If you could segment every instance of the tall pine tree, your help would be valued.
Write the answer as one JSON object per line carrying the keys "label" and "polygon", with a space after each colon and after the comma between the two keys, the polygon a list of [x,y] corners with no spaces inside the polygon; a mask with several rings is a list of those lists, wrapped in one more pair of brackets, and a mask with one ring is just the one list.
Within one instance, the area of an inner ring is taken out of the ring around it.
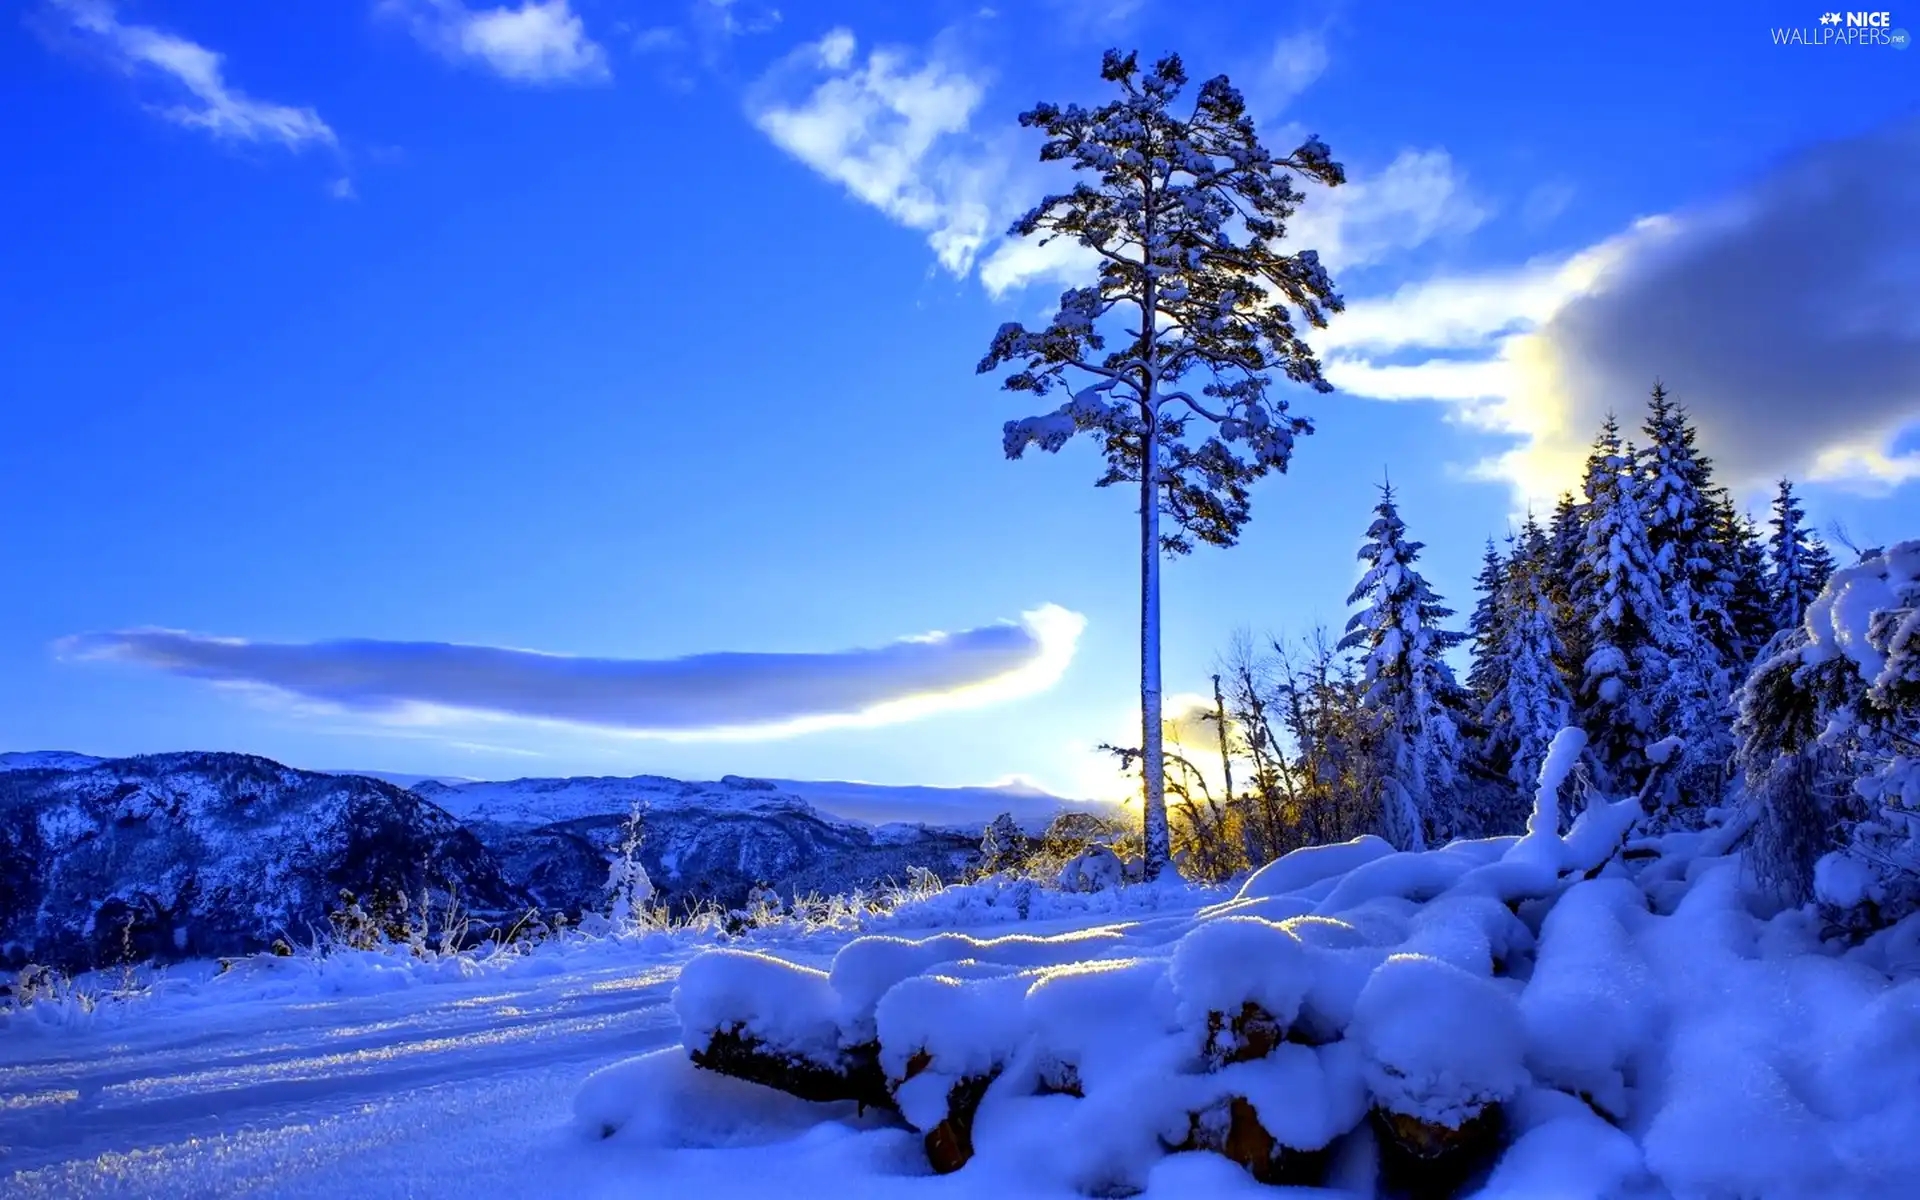
{"label": "tall pine tree", "polygon": [[1343,305],[1315,251],[1283,249],[1287,225],[1303,198],[1295,177],[1338,186],[1345,174],[1321,141],[1310,136],[1289,154],[1275,155],[1261,142],[1242,96],[1224,75],[1209,79],[1184,101],[1188,78],[1179,56],[1168,55],[1143,72],[1135,55],[1108,51],[1100,73],[1120,95],[1094,109],[1040,102],[1019,120],[1046,135],[1039,157],[1083,173],[1073,190],[1049,196],[1011,225],[1010,237],[1074,241],[1099,260],[1097,283],[1066,291],[1049,325],[1035,331],[1013,322],[1000,327],[978,371],[1009,368],[1003,387],[1039,397],[1065,392],[1068,401],[1052,412],[1005,423],[1003,452],[1017,459],[1031,446],[1056,452],[1078,433],[1094,434],[1108,461],[1099,485],[1129,484],[1137,489],[1141,572],[1141,706],[1145,872],[1154,878],[1171,859],[1165,799],[1160,628],[1160,558],[1188,551],[1196,541],[1230,547],[1249,517],[1248,485],[1266,473],[1286,470],[1297,437],[1312,430],[1271,383],[1275,376],[1328,392],[1317,358],[1294,322],[1319,327]]}
{"label": "tall pine tree", "polygon": [[1399,849],[1421,849],[1431,840],[1447,840],[1462,831],[1455,787],[1461,750],[1458,722],[1468,698],[1442,655],[1466,639],[1465,633],[1445,630],[1443,624],[1453,613],[1413,566],[1424,544],[1409,540],[1389,485],[1384,485],[1366,541],[1356,557],[1368,567],[1346,602],[1365,606],[1351,617],[1338,648],[1363,650],[1363,707],[1379,716],[1384,770],[1378,828]]}

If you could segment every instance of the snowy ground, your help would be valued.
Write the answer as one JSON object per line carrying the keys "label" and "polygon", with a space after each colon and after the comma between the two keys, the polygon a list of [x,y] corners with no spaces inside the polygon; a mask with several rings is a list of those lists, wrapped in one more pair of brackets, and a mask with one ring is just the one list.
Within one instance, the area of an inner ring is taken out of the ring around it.
{"label": "snowy ground", "polygon": [[92,1030],[8,1031],[0,1048],[0,1196],[328,1196],[539,1195],[562,1173],[595,1195],[632,1194],[630,1166],[586,1151],[568,1129],[573,1093],[585,1075],[611,1061],[676,1041],[679,1033],[665,1005],[678,963],[636,954],[631,962],[598,960],[551,976],[419,984],[381,993],[208,1004],[186,995],[161,1000],[153,1012]]}
{"label": "snowy ground", "polygon": [[[63,1021],[27,1010],[0,1021],[0,1196],[440,1197],[874,1197],[1070,1200],[1110,1168],[1147,1198],[1374,1195],[1377,1163],[1361,1088],[1415,1116],[1456,1101],[1505,1096],[1515,1135],[1479,1196],[1504,1200],[1887,1200],[1920,1195],[1920,919],[1845,954],[1819,942],[1811,919],[1752,894],[1726,834],[1675,835],[1688,846],[1629,869],[1606,855],[1633,812],[1627,803],[1591,807],[1565,838],[1539,834],[1396,855],[1376,839],[1297,853],[1254,875],[1237,898],[1157,886],[1033,898],[1035,920],[1019,922],[984,884],[910,901],[862,932],[968,931],[980,941],[870,939],[842,954],[855,932],[762,930],[739,947],[776,956],[713,955],[682,975],[712,935],[566,941],[480,963],[366,955],[258,961],[215,980],[180,971],[150,999]],[[708,1010],[739,1013],[756,1036],[812,1054],[820,1037],[877,1020],[883,1061],[923,1044],[933,1064],[897,1093],[910,1121],[925,1096],[908,1092],[991,1052],[1010,1065],[978,1113],[976,1157],[955,1175],[931,1176],[920,1133],[847,1104],[814,1104],[693,1068],[678,1043]],[[1227,1087],[1241,1089],[1286,1146],[1331,1146],[1333,1190],[1267,1188],[1218,1153],[1169,1153],[1157,1107],[1182,1117]],[[1187,1044],[1201,1010],[1236,1011],[1243,998],[1315,1035],[1219,1069],[1195,1070]],[[1016,1058],[1041,1042],[1077,1067],[1087,1098],[1042,1093]],[[1514,903],[1539,923],[1530,932],[1502,896],[1559,897]],[[1070,942],[995,937],[1075,932]]]}
{"label": "snowy ground", "polygon": [[[317,979],[300,972],[283,981],[197,980],[194,967],[175,969],[171,989],[117,1017],[106,1009],[75,1025],[0,1024],[0,1197],[527,1197],[551,1195],[560,1180],[573,1197],[954,1195],[956,1181],[918,1178],[927,1171],[916,1134],[862,1135],[858,1150],[864,1159],[879,1146],[896,1152],[895,1161],[870,1163],[864,1179],[852,1181],[834,1128],[786,1130],[797,1142],[760,1151],[661,1151],[593,1138],[574,1127],[573,1106],[582,1081],[598,1068],[680,1042],[680,1029],[668,1003],[681,964],[701,947],[653,941],[534,956],[472,979],[434,979],[427,973],[341,968]],[[770,947],[791,961],[824,965],[851,934],[771,939]],[[1090,923],[1084,918],[1024,923],[1020,932],[1057,932]],[[761,1132],[781,1138],[778,1121]]]}

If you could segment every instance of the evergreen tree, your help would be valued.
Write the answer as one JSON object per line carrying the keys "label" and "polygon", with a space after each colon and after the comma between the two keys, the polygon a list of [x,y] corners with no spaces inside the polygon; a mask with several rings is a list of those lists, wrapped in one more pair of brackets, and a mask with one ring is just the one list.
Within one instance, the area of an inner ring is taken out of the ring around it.
{"label": "evergreen tree", "polygon": [[1603,786],[1632,786],[1645,762],[1641,753],[1655,719],[1655,691],[1666,678],[1669,664],[1663,645],[1670,638],[1666,599],[1660,591],[1658,571],[1648,541],[1636,456],[1631,448],[1622,449],[1616,421],[1609,416],[1590,454],[1585,490],[1589,499],[1582,559],[1574,581],[1574,619],[1590,640],[1578,694],[1580,722],[1589,735],[1588,751]]}
{"label": "evergreen tree", "polygon": [[1469,624],[1469,635],[1473,643],[1473,652],[1467,682],[1476,699],[1483,705],[1501,690],[1504,678],[1498,658],[1498,651],[1502,640],[1503,580],[1508,564],[1497,551],[1491,537],[1486,542],[1481,569],[1475,580],[1477,599]]}
{"label": "evergreen tree", "polygon": [[1806,607],[1819,592],[1812,575],[1821,569],[1831,576],[1832,564],[1830,554],[1823,559],[1812,552],[1811,534],[1805,525],[1805,514],[1793,492],[1791,481],[1782,477],[1773,504],[1773,514],[1769,522],[1773,531],[1768,544],[1771,571],[1769,580],[1775,630],[1784,630],[1798,627],[1805,613]]}
{"label": "evergreen tree", "polygon": [[1713,536],[1715,490],[1711,484],[1711,461],[1696,449],[1697,433],[1682,407],[1671,401],[1661,384],[1654,384],[1644,429],[1650,441],[1641,459],[1643,507],[1646,513],[1648,540],[1663,593],[1669,598],[1669,618],[1678,626],[1704,641],[1704,648],[1720,665],[1732,662],[1721,653],[1731,628],[1726,608],[1731,584],[1723,575]]}
{"label": "evergreen tree", "polygon": [[1572,588],[1579,571],[1584,545],[1584,507],[1576,502],[1572,493],[1563,493],[1556,505],[1546,533],[1548,566],[1545,583],[1555,606],[1556,628],[1562,648],[1561,668],[1564,676],[1570,679],[1580,679],[1589,639],[1573,617]]}
{"label": "evergreen tree", "polygon": [[1742,521],[1726,488],[1715,487],[1706,492],[1702,534],[1702,551],[1710,567],[1700,583],[1701,602],[1698,611],[1698,635],[1707,642],[1715,660],[1736,674],[1745,670],[1757,648],[1742,624],[1743,573],[1749,566]]}
{"label": "evergreen tree", "polygon": [[1816,900],[1831,926],[1859,936],[1920,911],[1920,636],[1920,541],[1866,552],[1856,564],[1835,573],[1797,627],[1784,631],[1771,656],[1755,667],[1740,696],[1740,761],[1758,817],[1752,849],[1745,856],[1759,873],[1798,901]]}
{"label": "evergreen tree", "polygon": [[[1099,258],[1098,283],[1066,291],[1050,324],[1034,332],[1015,322],[1001,326],[978,370],[1011,367],[1003,386],[1039,397],[1065,390],[1069,398],[1056,412],[1006,423],[1003,450],[1016,459],[1031,445],[1055,452],[1079,432],[1099,438],[1109,467],[1098,484],[1131,483],[1139,489],[1141,569],[1141,687],[1144,872],[1154,878],[1170,859],[1166,814],[1160,658],[1160,557],[1189,551],[1195,540],[1230,547],[1249,517],[1248,484],[1270,471],[1286,470],[1296,438],[1312,428],[1269,390],[1269,372],[1329,392],[1316,356],[1295,328],[1294,313],[1316,328],[1343,305],[1315,251],[1281,252],[1287,223],[1302,200],[1294,176],[1337,186],[1345,172],[1316,137],[1278,158],[1262,144],[1240,94],[1223,75],[1203,83],[1184,113],[1175,110],[1189,79],[1179,58],[1170,54],[1142,73],[1136,55],[1108,52],[1101,73],[1122,95],[1094,109],[1039,103],[1019,121],[1046,134],[1041,160],[1064,162],[1089,177],[1068,192],[1050,196],[1014,223],[1009,236],[1071,239]],[[1189,376],[1207,381],[1186,391]]]}
{"label": "evergreen tree", "polygon": [[1484,708],[1489,763],[1505,772],[1523,795],[1534,785],[1551,739],[1570,719],[1572,700],[1559,664],[1563,652],[1555,629],[1557,612],[1547,586],[1549,544],[1530,514],[1517,546],[1503,573],[1500,606],[1503,615],[1495,651],[1502,686]]}
{"label": "evergreen tree", "polygon": [[1756,523],[1750,514],[1735,514],[1729,502],[1725,514],[1725,552],[1731,579],[1728,608],[1736,656],[1732,661],[1743,670],[1750,667],[1775,633],[1774,612],[1765,547]]}
{"label": "evergreen tree", "polygon": [[1380,800],[1381,833],[1401,849],[1421,849],[1431,840],[1444,840],[1462,833],[1454,792],[1461,749],[1457,721],[1467,698],[1442,655],[1466,639],[1466,634],[1443,629],[1443,621],[1453,615],[1414,567],[1423,544],[1408,540],[1389,485],[1384,485],[1366,541],[1356,557],[1368,567],[1347,602],[1366,605],[1349,619],[1339,650],[1363,650],[1363,707],[1380,718],[1381,757],[1385,768]]}
{"label": "evergreen tree", "polygon": [[1802,558],[1808,587],[1812,595],[1817,596],[1834,574],[1836,565],[1831,552],[1823,540],[1815,534],[1808,533],[1807,548]]}
{"label": "evergreen tree", "polygon": [[1016,869],[1026,863],[1030,848],[1029,838],[1009,812],[1002,812],[984,830],[980,848],[983,869],[990,873]]}

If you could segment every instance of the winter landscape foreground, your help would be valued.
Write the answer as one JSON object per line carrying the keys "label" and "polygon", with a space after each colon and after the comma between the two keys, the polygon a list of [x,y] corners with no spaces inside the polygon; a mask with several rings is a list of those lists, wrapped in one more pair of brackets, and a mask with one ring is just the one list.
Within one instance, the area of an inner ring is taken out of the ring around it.
{"label": "winter landscape foreground", "polygon": [[[179,967],[138,998],[81,1012],[51,1002],[15,1011],[0,1029],[0,1195],[538,1196],[560,1185],[585,1196],[1378,1195],[1406,1186],[1386,1139],[1395,1127],[1470,1128],[1476,1115],[1501,1113],[1460,1194],[1511,1197],[1898,1197],[1920,1184],[1920,922],[1910,918],[1844,952],[1823,941],[1813,913],[1766,898],[1727,848],[1746,833],[1740,819],[1699,833],[1638,837],[1636,800],[1595,805],[1556,837],[1548,786],[1533,833],[1407,853],[1373,837],[1294,852],[1226,894],[1169,883],[1033,897],[1025,922],[983,883],[927,894],[879,921],[886,933],[769,928],[727,945],[663,932],[556,939],[526,953],[424,957],[378,952],[244,960],[218,978]],[[792,1062],[844,1068],[851,1046],[875,1039],[900,1112],[802,1100],[691,1065],[687,1054],[727,1030]],[[922,1136],[948,1115],[949,1086],[990,1077],[969,1131],[974,1155],[956,1174],[933,1175]],[[1218,1153],[1169,1151],[1223,1132],[1241,1098],[1273,1140],[1251,1171],[1238,1141]],[[1253,1178],[1313,1174],[1326,1189],[1277,1190]],[[1580,747],[1566,735],[1547,769],[1564,771]]]}

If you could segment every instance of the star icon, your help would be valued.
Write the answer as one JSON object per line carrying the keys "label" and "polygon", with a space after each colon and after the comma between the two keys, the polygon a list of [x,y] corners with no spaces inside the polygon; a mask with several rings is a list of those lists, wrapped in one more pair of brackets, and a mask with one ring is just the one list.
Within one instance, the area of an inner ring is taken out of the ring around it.
{"label": "star icon", "polygon": [[1835,12],[1823,13],[1820,19],[1820,23],[1824,25],[1838,25],[1841,21],[1841,14]]}

